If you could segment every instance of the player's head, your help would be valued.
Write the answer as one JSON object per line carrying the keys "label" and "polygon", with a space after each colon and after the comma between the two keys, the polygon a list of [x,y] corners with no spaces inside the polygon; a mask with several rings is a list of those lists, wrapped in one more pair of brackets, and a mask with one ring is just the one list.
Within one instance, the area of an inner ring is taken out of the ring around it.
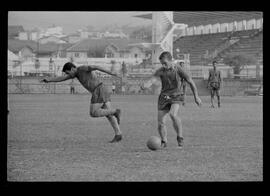
{"label": "player's head", "polygon": [[69,74],[75,71],[76,69],[76,67],[73,63],[69,62],[67,63],[65,63],[63,67],[62,72],[67,73],[65,74]]}
{"label": "player's head", "polygon": [[214,60],[212,63],[214,69],[215,68],[216,68],[217,63],[218,62]]}
{"label": "player's head", "polygon": [[184,62],[182,61],[180,61],[179,64],[181,67],[184,67]]}
{"label": "player's head", "polygon": [[166,51],[164,52],[162,52],[159,57],[160,62],[163,66],[167,67],[171,65],[172,60],[172,56],[170,52]]}

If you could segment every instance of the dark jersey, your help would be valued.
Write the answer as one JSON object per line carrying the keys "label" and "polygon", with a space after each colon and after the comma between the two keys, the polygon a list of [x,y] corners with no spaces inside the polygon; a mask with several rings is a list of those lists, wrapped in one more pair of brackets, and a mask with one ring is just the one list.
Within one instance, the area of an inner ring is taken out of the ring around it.
{"label": "dark jersey", "polygon": [[212,82],[216,82],[220,83],[221,79],[221,74],[219,70],[217,70],[211,69],[209,72],[209,82],[212,83]]}
{"label": "dark jersey", "polygon": [[161,94],[171,95],[174,94],[181,94],[181,88],[180,90],[181,84],[181,79],[183,78],[182,71],[181,73],[182,68],[178,65],[175,65],[175,66],[168,69],[167,69],[163,67],[159,68],[154,74],[154,76],[159,77],[161,80],[162,85]]}
{"label": "dark jersey", "polygon": [[70,74],[71,77],[74,78],[76,77],[82,85],[85,88],[90,92],[92,93],[94,91],[95,87],[97,87],[101,82],[97,77],[91,66],[79,66],[81,67],[77,67],[77,71],[73,74]]}

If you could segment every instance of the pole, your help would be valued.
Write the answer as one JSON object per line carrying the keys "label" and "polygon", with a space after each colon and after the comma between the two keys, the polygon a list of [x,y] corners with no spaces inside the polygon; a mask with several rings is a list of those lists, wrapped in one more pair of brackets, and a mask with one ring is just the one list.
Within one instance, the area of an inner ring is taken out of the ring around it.
{"label": "pole", "polygon": [[[54,77],[56,77],[56,69],[55,62],[52,62],[54,67]],[[54,95],[56,92],[56,83],[54,83]]]}
{"label": "pole", "polygon": [[[39,59],[38,60],[39,47],[39,38],[37,41],[37,48],[36,59],[36,63],[38,63]],[[37,75],[37,65],[36,67],[36,77]]]}
{"label": "pole", "polygon": [[21,61],[17,61],[20,63],[20,89],[22,89],[22,65]]}

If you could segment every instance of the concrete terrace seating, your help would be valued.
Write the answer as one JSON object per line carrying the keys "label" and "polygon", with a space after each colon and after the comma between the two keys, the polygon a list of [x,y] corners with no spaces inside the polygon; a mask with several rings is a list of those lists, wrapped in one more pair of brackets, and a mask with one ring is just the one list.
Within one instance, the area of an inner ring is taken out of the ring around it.
{"label": "concrete terrace seating", "polygon": [[181,53],[189,53],[190,55],[190,59],[191,65],[199,65],[203,62],[201,62],[201,57],[205,54],[207,49],[210,52],[214,50],[217,45],[224,41],[224,37],[226,39],[229,33],[216,33],[214,34],[208,34],[198,35],[188,36],[182,37],[175,41],[174,44],[174,49],[179,48]]}
{"label": "concrete terrace seating", "polygon": [[220,56],[223,57],[227,54],[244,54],[256,57],[259,63],[262,64],[263,64],[263,36],[262,32],[260,33],[254,37],[241,39],[237,44],[229,48],[225,53]]}
{"label": "concrete terrace seating", "polygon": [[191,66],[194,65],[203,65],[203,60],[202,58],[206,53],[207,50],[210,54],[212,52],[220,45],[230,38],[234,38],[241,39],[239,46],[235,46],[230,52],[240,52],[250,54],[252,55],[257,54],[258,59],[262,59],[262,32],[258,35],[252,38],[247,38],[254,33],[256,33],[257,29],[253,30],[249,30],[232,32],[217,33],[211,34],[207,34],[188,36],[181,37],[174,41],[174,53],[178,47],[180,49],[180,53],[190,53],[190,62]]}

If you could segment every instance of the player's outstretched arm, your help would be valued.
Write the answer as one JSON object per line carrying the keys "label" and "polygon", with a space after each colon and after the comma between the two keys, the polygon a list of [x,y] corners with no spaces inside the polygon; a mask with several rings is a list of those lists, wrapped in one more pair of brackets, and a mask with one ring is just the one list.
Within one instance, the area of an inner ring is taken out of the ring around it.
{"label": "player's outstretched arm", "polygon": [[100,67],[95,66],[91,66],[91,68],[93,71],[97,70],[108,74],[114,76],[119,77],[120,79],[120,77],[116,72],[112,72],[104,69]]}
{"label": "player's outstretched arm", "polygon": [[49,83],[50,82],[60,82],[73,78],[69,75],[65,75],[67,76],[62,76],[51,78],[45,78],[40,81],[41,82]]}

